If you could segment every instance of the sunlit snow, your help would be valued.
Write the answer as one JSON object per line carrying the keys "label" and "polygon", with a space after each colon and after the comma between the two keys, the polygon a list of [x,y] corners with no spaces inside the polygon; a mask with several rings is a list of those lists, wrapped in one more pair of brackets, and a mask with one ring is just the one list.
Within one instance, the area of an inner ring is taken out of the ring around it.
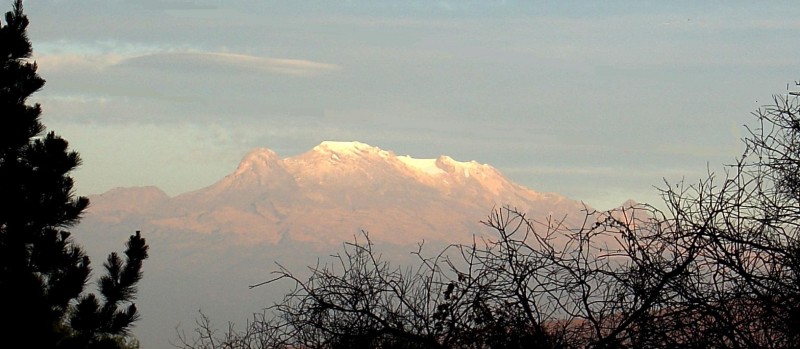
{"label": "sunlit snow", "polygon": [[409,167],[416,170],[432,175],[442,174],[447,173],[444,171],[436,165],[436,159],[419,159],[413,158],[409,156],[400,156],[396,158]]}
{"label": "sunlit snow", "polygon": [[476,171],[489,166],[480,164],[474,161],[464,162],[454,160],[448,156],[443,156],[438,159],[419,159],[408,156],[395,156],[392,152],[383,150],[378,147],[356,141],[324,141],[315,147],[313,151],[329,154],[331,158],[335,161],[339,160],[342,156],[362,156],[366,154],[375,154],[383,158],[395,158],[401,162],[411,170],[433,176],[447,173],[446,168],[452,166],[454,170],[463,172],[464,177],[471,177],[471,171]]}
{"label": "sunlit snow", "polygon": [[327,150],[342,155],[357,155],[361,153],[366,153],[373,152],[382,157],[387,157],[390,153],[379,148],[371,146],[367,144],[356,141],[323,141],[313,149],[317,151]]}

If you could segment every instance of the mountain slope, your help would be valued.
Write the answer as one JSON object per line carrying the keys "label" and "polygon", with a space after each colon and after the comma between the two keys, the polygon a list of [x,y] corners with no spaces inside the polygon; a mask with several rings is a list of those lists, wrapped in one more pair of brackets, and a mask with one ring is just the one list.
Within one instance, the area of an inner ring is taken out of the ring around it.
{"label": "mountain slope", "polygon": [[[91,198],[93,204],[88,219],[143,222],[161,230],[187,230],[205,234],[216,233],[225,234],[239,242],[276,244],[283,240],[304,241],[325,244],[337,243],[349,239],[361,230],[368,230],[374,240],[395,243],[410,243],[425,239],[445,242],[462,241],[481,231],[479,223],[495,207],[506,205],[515,206],[535,216],[564,215],[581,216],[582,204],[556,194],[540,193],[511,182],[491,166],[474,162],[460,162],[445,156],[434,159],[416,159],[357,142],[324,142],[304,154],[283,159],[269,149],[255,149],[245,157],[234,172],[211,186],[171,198],[155,197],[152,188],[116,190]],[[141,190],[140,196],[154,197],[145,205],[151,209],[143,209],[139,200],[124,201],[121,196],[134,196]]]}
{"label": "mountain slope", "polygon": [[326,256],[338,252],[342,243],[353,239],[362,229],[368,231],[376,249],[395,263],[408,262],[423,239],[429,252],[449,243],[472,241],[473,236],[487,232],[479,222],[487,217],[495,206],[511,205],[526,212],[529,217],[545,220],[550,214],[559,219],[567,215],[567,223],[575,226],[583,222],[585,208],[581,203],[553,193],[540,193],[511,182],[491,166],[472,162],[461,162],[445,156],[434,159],[417,159],[356,142],[324,142],[305,153],[283,159],[269,149],[255,149],[246,156],[232,173],[206,188],[170,197],[155,187],[121,188],[90,197],[91,207],[74,233],[95,261],[105,260],[107,251],[122,249],[122,243],[134,230],[141,230],[151,247],[150,258],[145,265],[137,306],[144,316],[134,332],[146,348],[171,348],[176,326],[191,332],[199,308],[218,324],[233,321],[241,324],[282,296],[291,285],[276,284],[249,290],[247,286],[270,279],[276,262],[301,274],[305,266],[326,261]]}

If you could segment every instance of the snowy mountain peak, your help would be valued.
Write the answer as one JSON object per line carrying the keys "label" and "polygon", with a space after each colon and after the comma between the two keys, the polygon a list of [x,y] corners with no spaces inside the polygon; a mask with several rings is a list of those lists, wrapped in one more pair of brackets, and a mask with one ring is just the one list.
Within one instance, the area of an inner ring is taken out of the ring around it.
{"label": "snowy mountain peak", "polygon": [[485,176],[491,173],[499,175],[499,174],[492,166],[485,164],[481,164],[473,160],[468,162],[457,161],[446,155],[443,155],[435,160],[437,167],[448,173],[463,173],[463,177],[469,177],[472,175],[478,175]]}
{"label": "snowy mountain peak", "polygon": [[409,155],[401,156],[396,156],[394,152],[384,150],[380,148],[356,141],[323,141],[309,152],[297,158],[290,158],[288,163],[293,163],[298,159],[303,159],[304,168],[310,164],[319,164],[319,157],[327,160],[321,163],[337,166],[339,172],[343,168],[339,167],[345,159],[357,159],[361,162],[366,161],[374,165],[376,160],[386,164],[400,165],[412,172],[420,175],[424,178],[437,177],[447,175],[455,175],[466,178],[474,177],[484,179],[490,177],[503,177],[493,167],[473,161],[465,162],[455,160],[445,154],[437,158],[415,158]]}
{"label": "snowy mountain peak", "polygon": [[368,154],[376,154],[382,157],[387,157],[391,155],[390,153],[374,146],[356,141],[323,141],[317,146],[313,148],[313,151],[320,153],[331,153],[340,156],[356,156]]}
{"label": "snowy mountain peak", "polygon": [[404,164],[409,168],[415,171],[423,173],[430,175],[439,175],[447,173],[436,165],[436,159],[419,159],[411,157],[407,155],[397,157],[398,160]]}
{"label": "snowy mountain peak", "polygon": [[273,167],[276,162],[280,161],[279,156],[272,150],[265,148],[256,148],[248,153],[239,164],[234,174],[236,175],[251,171],[261,171]]}
{"label": "snowy mountain peak", "polygon": [[[219,303],[222,295],[230,296],[225,304],[251,298],[252,294],[230,294],[262,275],[264,265],[273,265],[274,261],[297,261],[292,269],[303,270],[301,266],[327,256],[344,243],[369,231],[370,240],[388,248],[383,250],[411,261],[415,257],[407,252],[419,250],[418,242],[425,241],[427,252],[434,246],[482,241],[488,228],[478,222],[497,208],[507,206],[518,208],[529,217],[545,220],[551,216],[567,227],[580,227],[591,208],[557,194],[537,192],[510,182],[490,166],[473,162],[459,162],[445,155],[431,160],[402,156],[357,142],[323,142],[312,151],[281,159],[271,149],[254,149],[244,157],[236,172],[205,188],[172,197],[155,188],[116,189],[90,198],[92,205],[75,233],[94,245],[89,251],[108,251],[131,231],[140,230],[164,253],[153,253],[149,277],[159,280],[182,280],[158,292],[164,297],[142,297],[142,308],[157,319],[170,319],[151,326],[168,329],[180,320],[173,314],[189,314],[184,306]],[[183,299],[193,291],[191,299]]]}
{"label": "snowy mountain peak", "polygon": [[[283,241],[339,242],[352,236],[353,232],[368,230],[374,237],[395,243],[425,240],[453,241],[449,233],[457,226],[471,237],[476,217],[484,217],[492,208],[506,205],[525,208],[543,216],[551,212],[580,212],[584,205],[555,194],[542,194],[511,182],[491,166],[472,161],[460,162],[446,156],[424,159],[402,156],[360,142],[323,142],[311,151],[281,159],[272,150],[261,148],[251,151],[241,162],[236,172],[207,187],[171,198],[156,189],[139,189],[130,193],[116,191],[98,197],[92,212],[105,215],[104,221],[140,223],[146,219],[154,230],[187,230],[220,236],[239,236],[246,241],[263,241],[273,244]],[[125,208],[133,204],[143,208]],[[142,200],[150,204],[138,205]]]}

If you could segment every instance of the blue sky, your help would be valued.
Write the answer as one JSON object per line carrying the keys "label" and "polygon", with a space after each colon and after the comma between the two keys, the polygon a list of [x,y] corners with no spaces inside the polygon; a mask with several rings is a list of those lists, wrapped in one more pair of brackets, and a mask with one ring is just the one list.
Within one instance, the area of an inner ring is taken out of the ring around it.
{"label": "blue sky", "polygon": [[630,198],[653,202],[659,198],[651,186],[682,179],[692,182],[741,153],[742,125],[752,121],[751,112],[786,90],[786,84],[800,78],[800,7],[790,2],[654,2],[374,1],[187,1],[177,0],[97,1],[33,0],[26,2],[35,57],[47,85],[34,99],[43,104],[45,124],[68,139],[85,161],[75,174],[78,194],[94,194],[119,186],[156,185],[172,195],[206,186],[232,172],[243,155],[255,147],[268,147],[283,156],[298,155],[324,140],[357,140],[405,155],[428,159],[445,153],[457,160],[489,163],[514,180],[535,190],[559,192],[604,209]]}

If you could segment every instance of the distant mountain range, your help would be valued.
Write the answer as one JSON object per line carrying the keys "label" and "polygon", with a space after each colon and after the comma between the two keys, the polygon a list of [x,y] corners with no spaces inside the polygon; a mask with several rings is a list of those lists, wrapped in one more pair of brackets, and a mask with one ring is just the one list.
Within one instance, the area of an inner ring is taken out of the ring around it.
{"label": "distant mountain range", "polygon": [[527,213],[528,217],[543,219],[552,216],[575,226],[582,223],[588,206],[554,193],[541,193],[511,182],[493,167],[475,162],[461,162],[444,155],[436,159],[417,159],[357,142],[324,142],[305,153],[284,159],[269,149],[256,149],[247,154],[234,172],[209,187],[171,197],[156,187],[117,188],[99,195],[90,196],[91,205],[84,219],[75,230],[77,240],[86,247],[98,267],[108,252],[122,250],[122,242],[137,229],[151,244],[151,258],[146,264],[138,302],[143,318],[135,332],[146,348],[170,348],[169,341],[175,338],[175,326],[181,323],[184,330],[191,331],[199,308],[224,328],[225,321],[243,322],[253,313],[277,300],[286,290],[276,286],[248,290],[247,285],[268,279],[277,262],[298,271],[339,250],[343,242],[352,240],[364,229],[388,259],[407,262],[415,245],[424,240],[426,245],[441,246],[448,243],[465,242],[488,231],[480,224],[496,207],[511,206]]}
{"label": "distant mountain range", "polygon": [[100,223],[123,224],[142,224],[141,230],[189,231],[199,234],[221,234],[238,242],[275,244],[288,240],[337,245],[362,230],[368,231],[374,240],[400,244],[429,240],[452,242],[471,236],[481,230],[479,222],[491,212],[492,208],[507,205],[516,207],[535,217],[576,215],[584,208],[583,204],[554,193],[540,193],[511,182],[493,167],[475,162],[461,162],[444,155],[436,159],[420,159],[404,156],[359,142],[325,142],[298,156],[282,158],[269,149],[254,149],[243,159],[235,171],[211,186],[171,198],[155,187],[120,188],[90,198],[91,205],[87,219]]}

